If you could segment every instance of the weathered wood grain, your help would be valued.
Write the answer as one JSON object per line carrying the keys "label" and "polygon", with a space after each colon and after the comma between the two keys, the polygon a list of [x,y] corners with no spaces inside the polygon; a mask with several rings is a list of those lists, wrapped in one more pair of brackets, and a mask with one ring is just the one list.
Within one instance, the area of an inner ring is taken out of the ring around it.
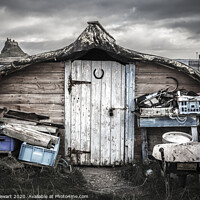
{"label": "weathered wood grain", "polygon": [[155,73],[150,72],[152,73],[138,73],[136,77],[136,82],[139,83],[145,83],[162,84],[171,84],[176,86],[176,82],[172,79],[166,77],[172,77],[176,78],[180,86],[182,86],[186,84],[188,85],[189,84],[194,85],[198,85],[200,84],[196,81],[192,79],[184,74],[180,72],[167,73],[161,72],[163,73]]}
{"label": "weathered wood grain", "polygon": [[[125,119],[126,111],[124,110],[120,110],[120,160],[121,164],[125,163],[125,130],[126,128],[125,123]],[[126,108],[126,79],[125,81],[126,73],[126,67],[123,65],[121,65],[121,96],[120,107],[122,108]]]}
{"label": "weathered wood grain", "polygon": [[[101,79],[97,79],[92,75],[92,97],[91,104],[92,102],[91,113],[92,122],[91,125],[91,163],[93,163],[95,165],[99,165],[100,163],[100,155],[101,149],[100,151],[101,143],[101,139],[100,141],[101,133]],[[96,68],[96,70],[99,74],[101,71],[101,62],[96,61],[92,61],[92,71],[93,73]],[[97,74],[98,76],[100,75],[98,74]]]}
{"label": "weathered wood grain", "polygon": [[32,74],[26,74],[25,72],[23,73],[16,73],[9,75],[6,79],[2,79],[1,81],[2,85],[4,83],[8,84],[9,82],[10,84],[17,83],[28,83],[26,84],[35,83],[39,83],[37,84],[44,83],[54,84],[57,83],[64,83],[64,73],[47,73],[49,72],[44,73]]}
{"label": "weathered wood grain", "polygon": [[147,129],[145,128],[141,128],[141,132],[142,146],[142,159],[144,163],[148,158],[148,149],[147,134]]}
{"label": "weathered wood grain", "polygon": [[20,110],[28,112],[33,112],[41,114],[43,113],[56,112],[60,112],[64,113],[64,109],[63,111],[64,105],[54,104],[39,104],[35,105],[34,103],[32,104],[13,104],[3,103],[5,104],[0,104],[0,107],[5,107],[9,109],[13,109]]}
{"label": "weathered wood grain", "polygon": [[141,127],[185,127],[198,126],[199,124],[199,119],[198,121],[197,117],[189,116],[188,115],[186,121],[184,121],[184,123],[179,122],[178,120],[169,118],[170,117],[154,118],[140,118],[138,121],[138,126]]}
{"label": "weathered wood grain", "polygon": [[9,123],[14,124],[18,124],[27,125],[34,126],[38,123],[34,122],[33,122],[21,120],[10,118],[9,118],[3,117],[5,118],[0,118],[0,122]]}
{"label": "weathered wood grain", "polygon": [[[80,146],[80,150],[84,152],[90,152],[90,137],[91,117],[91,84],[81,84],[81,89],[80,93],[81,97],[81,110],[80,117],[81,121],[80,123],[81,131],[80,129],[81,135]],[[91,73],[92,75],[91,68],[91,61],[82,61],[81,64],[81,77],[78,78],[81,79],[83,81],[91,82]],[[83,165],[89,165],[91,164],[90,157],[91,154],[89,153],[84,153],[80,155],[80,163]]]}
{"label": "weathered wood grain", "polygon": [[32,94],[1,94],[0,103],[1,104],[5,104],[3,103],[9,104],[7,103],[17,104],[21,104],[19,103],[26,104],[56,104],[63,105],[64,103],[64,94],[36,94],[38,95]]}
{"label": "weathered wood grain", "polygon": [[192,139],[194,142],[198,142],[199,134],[197,128],[198,127],[191,127]]}
{"label": "weathered wood grain", "polygon": [[38,146],[41,146],[46,148],[49,147],[49,146],[51,142],[51,136],[50,138],[48,134],[43,134],[40,132],[27,129],[23,128],[19,125],[20,126],[9,124],[5,124],[3,129],[2,132],[3,134],[13,138],[15,138],[22,141]]}
{"label": "weathered wood grain", "polygon": [[18,72],[15,73],[22,73],[26,72],[28,74],[33,74],[37,73],[35,74],[48,73],[46,72],[51,73],[64,73],[65,69],[65,63],[63,62],[49,62],[45,63],[39,63],[33,64],[25,68]]}
{"label": "weathered wood grain", "polygon": [[68,87],[69,81],[69,77],[71,73],[71,61],[67,61],[69,62],[65,62],[65,104],[64,108],[62,108],[65,112],[65,154],[67,157],[68,153],[68,148],[72,147],[71,146],[71,95],[69,94]]}
{"label": "weathered wood grain", "polygon": [[164,157],[166,162],[200,162],[199,151],[200,153],[200,143],[196,142],[190,142],[192,143],[178,144],[172,144],[174,143],[166,144],[159,144],[154,147],[153,152],[153,156],[158,160],[162,160],[160,151],[158,151],[162,148],[164,151]]}
{"label": "weathered wood grain", "polygon": [[112,83],[111,87],[112,103],[112,108],[114,108],[113,115],[113,117],[111,117],[111,163],[114,164],[119,164],[121,157],[120,152],[121,154],[121,128],[123,127],[122,133],[123,132],[124,134],[124,124],[121,124],[121,119],[120,121],[121,113],[122,112],[124,113],[123,106],[122,108],[124,101],[124,98],[122,103],[121,101],[121,94],[122,90],[121,89],[122,79],[121,70],[121,66],[119,63],[113,62],[112,63]]}
{"label": "weathered wood grain", "polygon": [[[41,132],[43,132],[51,134],[55,134],[58,130],[58,128],[56,127],[46,126],[42,125],[38,125],[36,126],[23,124],[23,128],[27,129],[34,130]],[[11,123],[9,124],[16,125],[14,124],[19,125],[19,123],[18,123]]]}
{"label": "weathered wood grain", "polygon": [[134,115],[132,111],[134,111],[135,105],[134,106],[135,88],[135,65],[131,64],[130,65],[126,65],[126,107],[127,105],[126,114],[126,126],[125,131],[126,129],[125,138],[126,151],[125,154],[126,158],[126,162],[130,162],[129,163],[133,162],[134,158],[134,134],[135,130],[134,119]]}
{"label": "weathered wood grain", "polygon": [[62,83],[58,84],[60,83],[10,83],[2,83],[0,87],[0,94],[53,94],[63,94],[64,92],[64,84]]}
{"label": "weathered wood grain", "polygon": [[[81,85],[75,85],[72,87],[71,96],[72,101],[71,108],[71,114],[72,112],[71,119],[71,148],[76,150],[80,150],[81,135],[80,130],[81,126],[80,128],[80,103],[81,99],[80,94]],[[72,63],[72,70],[71,74],[72,76],[72,80],[78,80],[78,76],[79,78],[81,75],[81,63],[80,61],[76,61]],[[78,155],[73,154],[72,157],[74,163],[76,164],[80,164],[80,158],[76,156]]]}
{"label": "weathered wood grain", "polygon": [[176,82],[172,79],[168,79],[165,77],[172,77],[176,78],[179,84],[178,89],[184,89],[188,91],[200,92],[199,82],[193,79],[182,72],[180,71],[175,71],[172,69],[153,63],[141,63],[137,62],[136,65],[136,97],[149,93],[153,93],[166,88],[170,86],[169,90],[173,90],[173,88],[176,88]]}
{"label": "weathered wood grain", "polygon": [[19,72],[16,72],[7,76],[6,79],[1,79],[0,92],[0,105],[7,107],[23,111],[33,112],[41,114],[45,114],[49,116],[55,123],[63,122],[64,118],[64,63],[62,62],[52,63],[47,63],[33,64]]}
{"label": "weathered wood grain", "polygon": [[[167,84],[161,84],[145,83],[139,83],[138,85],[136,81],[136,96],[138,96],[142,94],[150,94],[158,91],[162,89],[165,89],[170,86],[173,86],[169,88],[169,91],[174,89],[174,86],[176,85],[169,84],[171,85]],[[188,91],[193,91],[198,93],[200,90],[200,89],[199,85],[189,85],[185,84],[178,88],[180,89],[184,89]]]}
{"label": "weathered wood grain", "polygon": [[101,105],[101,164],[104,165],[111,165],[111,117],[109,114],[109,109],[110,109],[112,105],[111,104],[112,95],[111,91],[112,77],[112,62],[102,62],[102,69],[105,71],[104,76],[102,79],[102,86]]}

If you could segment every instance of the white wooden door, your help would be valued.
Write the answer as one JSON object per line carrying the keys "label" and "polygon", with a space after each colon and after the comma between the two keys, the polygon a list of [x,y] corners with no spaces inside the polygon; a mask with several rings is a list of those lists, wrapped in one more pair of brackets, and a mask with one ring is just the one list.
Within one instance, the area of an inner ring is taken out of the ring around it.
{"label": "white wooden door", "polygon": [[127,107],[125,103],[125,66],[113,61],[74,61],[73,63],[67,62],[66,65],[65,75],[66,79],[65,92],[65,110],[66,144],[66,148],[70,150],[70,154],[74,164],[91,165],[118,165],[124,163],[125,155],[125,111]]}

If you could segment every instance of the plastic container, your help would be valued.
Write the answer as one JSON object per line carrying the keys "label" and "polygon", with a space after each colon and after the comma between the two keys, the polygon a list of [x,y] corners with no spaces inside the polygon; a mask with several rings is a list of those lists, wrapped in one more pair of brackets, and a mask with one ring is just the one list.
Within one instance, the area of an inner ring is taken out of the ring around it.
{"label": "plastic container", "polygon": [[179,109],[179,113],[182,114],[200,114],[200,96],[181,96],[177,97],[177,100]]}
{"label": "plastic container", "polygon": [[49,149],[42,147],[38,146],[34,146],[26,143],[27,142],[22,143],[19,156],[19,159],[25,161],[33,163],[35,163],[48,166],[54,166],[59,149],[60,141],[60,137],[58,141],[58,142],[53,149]]}
{"label": "plastic container", "polygon": [[0,134],[0,149],[1,153],[3,151],[8,152],[6,151],[11,151],[11,152],[19,148],[20,147],[19,143],[20,143],[19,141],[13,138]]}
{"label": "plastic container", "polygon": [[192,142],[192,136],[186,133],[182,132],[172,131],[174,132],[168,132],[162,135],[162,142],[165,143],[175,143],[180,144],[185,143]]}

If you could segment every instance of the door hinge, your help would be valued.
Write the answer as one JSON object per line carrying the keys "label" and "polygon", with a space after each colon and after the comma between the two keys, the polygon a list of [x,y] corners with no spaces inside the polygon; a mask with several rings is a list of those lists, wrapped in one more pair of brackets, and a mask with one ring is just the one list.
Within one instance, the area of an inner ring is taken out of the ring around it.
{"label": "door hinge", "polygon": [[73,149],[72,150],[70,146],[68,149],[68,155],[70,158],[72,154],[90,154],[91,152],[90,151],[86,151],[76,150],[75,148]]}
{"label": "door hinge", "polygon": [[71,94],[72,88],[74,85],[85,84],[91,84],[91,81],[84,81],[72,80],[72,77],[70,73],[68,80],[68,88],[69,94]]}

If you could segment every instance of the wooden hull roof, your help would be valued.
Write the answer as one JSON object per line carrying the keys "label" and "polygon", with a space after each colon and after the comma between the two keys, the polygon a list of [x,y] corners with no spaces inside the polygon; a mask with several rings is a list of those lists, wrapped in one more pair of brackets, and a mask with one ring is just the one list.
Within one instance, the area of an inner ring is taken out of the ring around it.
{"label": "wooden hull roof", "polygon": [[163,57],[147,54],[124,48],[116,44],[115,39],[102,27],[100,23],[95,21],[96,22],[88,22],[88,26],[86,28],[78,38],[71,44],[61,49],[55,51],[51,51],[31,56],[25,57],[18,61],[15,61],[7,65],[0,66],[0,78],[1,78],[15,71],[17,71],[35,63],[46,62],[72,60],[78,59],[80,58],[89,51],[93,49],[97,49],[105,51],[109,55],[116,60],[123,63],[142,62],[150,62],[164,66],[179,71],[181,71],[199,82],[200,82],[200,72],[184,64],[174,60]]}

